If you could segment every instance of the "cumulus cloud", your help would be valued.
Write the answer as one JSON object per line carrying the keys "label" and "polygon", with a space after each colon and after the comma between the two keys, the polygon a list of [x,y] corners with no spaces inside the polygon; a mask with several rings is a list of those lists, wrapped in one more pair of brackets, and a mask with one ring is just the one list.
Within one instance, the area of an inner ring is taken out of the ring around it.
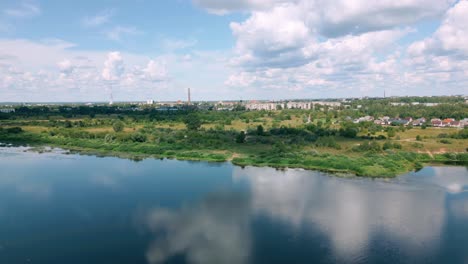
{"label": "cumulus cloud", "polygon": [[215,14],[222,15],[235,11],[246,11],[267,9],[276,4],[280,3],[293,2],[297,2],[294,0],[239,0],[235,1],[227,0],[193,0],[194,3],[199,6],[206,9],[210,12]]}
{"label": "cumulus cloud", "polygon": [[442,15],[457,0],[410,0],[398,1],[386,0],[378,1],[356,0],[340,0],[336,1],[318,0],[249,0],[233,1],[223,0],[219,1],[209,0],[194,0],[195,4],[204,8],[213,13],[220,14],[224,14],[228,12],[243,11],[248,11],[254,14],[258,11],[268,11],[279,6],[286,6],[301,10],[301,16],[297,19],[302,19],[308,26],[316,30],[326,37],[333,37],[351,34],[358,34],[371,31],[389,29],[414,23],[424,19],[434,18]]}
{"label": "cumulus cloud", "polygon": [[378,1],[356,0],[346,0],[330,1],[320,0],[315,7],[319,8],[320,21],[319,24],[320,31],[324,36],[333,37],[349,34],[359,34],[365,32],[389,29],[396,27],[405,26],[422,20],[441,16],[456,0],[412,0],[396,1],[386,0]]}
{"label": "cumulus cloud", "polygon": [[102,78],[107,81],[116,81],[120,79],[123,74],[125,69],[123,60],[121,55],[120,52],[111,52],[109,53],[108,53],[106,61],[104,63],[104,67],[102,73]]}
{"label": "cumulus cloud", "polygon": [[[222,85],[228,70],[226,65],[227,55],[221,52],[198,52],[194,51],[188,56],[184,54],[165,54],[152,58],[138,54],[119,51],[113,54],[103,51],[88,51],[77,48],[76,44],[56,39],[51,39],[44,41],[33,41],[22,39],[0,40],[0,101],[84,101],[107,100],[109,83],[113,84],[114,95],[117,100],[145,100],[149,98],[157,98],[161,100],[177,100],[185,97],[186,87],[190,87],[204,97],[208,95],[214,100],[220,97],[227,98],[231,96],[226,89],[219,89]],[[171,76],[178,76],[177,80]]]}
{"label": "cumulus cloud", "polygon": [[462,0],[449,10],[446,14],[440,26],[432,36],[421,41],[416,42],[411,45],[408,50],[410,55],[418,56],[419,55],[423,55],[428,53],[439,56],[447,55],[468,56],[468,37],[468,28],[464,25],[468,25],[468,18],[466,14],[468,14],[468,1]]}
{"label": "cumulus cloud", "polygon": [[417,83],[421,83],[426,85],[430,85],[436,83],[447,83],[445,89],[455,89],[458,87],[466,87],[468,80],[468,49],[466,43],[468,43],[468,30],[465,25],[468,23],[467,15],[468,9],[468,1],[464,0],[459,2],[450,9],[446,13],[442,22],[438,29],[430,36],[422,40],[412,43],[407,49],[407,57],[405,61],[406,66],[414,70],[409,76],[408,82]]}
{"label": "cumulus cloud", "polygon": [[150,60],[147,65],[143,70],[144,76],[147,80],[154,82],[164,81],[168,78],[168,74],[165,65],[159,62],[152,60]]}
{"label": "cumulus cloud", "polygon": [[298,6],[289,4],[276,7],[269,11],[254,12],[247,20],[241,23],[232,22],[230,26],[237,40],[236,45],[236,51],[239,56],[235,62],[241,64],[248,64],[255,67],[269,66],[278,67],[288,67],[303,64],[309,57],[305,50],[309,43],[314,41],[310,31],[301,18],[301,11]]}
{"label": "cumulus cloud", "polygon": [[57,65],[61,73],[67,74],[67,75],[72,73],[75,67],[74,66],[70,60],[66,59],[61,61],[57,63]]}
{"label": "cumulus cloud", "polygon": [[[434,67],[429,65],[444,65],[445,70],[453,71],[453,67],[468,73],[466,64],[456,66],[448,61],[429,57],[422,50],[438,49],[440,53],[455,52],[459,55],[467,46],[459,43],[465,43],[467,34],[460,28],[465,22],[463,18],[465,1],[461,1],[447,12],[443,24],[434,37],[442,41],[432,40],[416,43],[408,50],[408,54],[419,53],[424,55],[417,58],[413,55],[412,62],[408,62],[404,47],[400,40],[417,31],[411,27],[422,20],[442,17],[455,0],[444,0],[366,1],[362,0],[344,1],[301,0],[297,1],[245,1],[235,4],[219,1],[215,4],[210,1],[197,1],[197,4],[211,10],[230,11],[246,10],[250,14],[243,22],[231,22],[230,26],[236,41],[233,58],[229,61],[235,72],[228,77],[224,84],[230,87],[257,87],[258,91],[275,90],[275,94],[288,95],[288,91],[297,93],[297,97],[312,96],[326,88],[333,90],[350,91],[360,91],[362,96],[373,94],[378,90],[391,90],[396,93],[415,93],[430,82],[423,82],[418,67]],[[454,80],[460,80],[460,76],[450,76],[439,73],[433,73],[438,82],[433,87],[441,88],[444,84]],[[248,91],[256,93],[254,88]],[[453,89],[459,89],[452,84]]]}

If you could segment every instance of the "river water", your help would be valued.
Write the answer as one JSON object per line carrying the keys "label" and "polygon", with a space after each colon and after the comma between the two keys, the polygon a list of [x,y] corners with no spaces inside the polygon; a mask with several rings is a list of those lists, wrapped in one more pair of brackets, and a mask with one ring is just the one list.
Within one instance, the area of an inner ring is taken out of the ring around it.
{"label": "river water", "polygon": [[468,169],[464,167],[434,166],[390,180],[357,178],[338,178],[319,172],[300,170],[279,171],[271,168],[239,167],[226,163],[213,163],[147,159],[139,162],[111,157],[80,156],[56,151],[41,154],[28,151],[24,148],[0,148],[0,264],[33,263],[87,264],[118,263],[468,263]]}

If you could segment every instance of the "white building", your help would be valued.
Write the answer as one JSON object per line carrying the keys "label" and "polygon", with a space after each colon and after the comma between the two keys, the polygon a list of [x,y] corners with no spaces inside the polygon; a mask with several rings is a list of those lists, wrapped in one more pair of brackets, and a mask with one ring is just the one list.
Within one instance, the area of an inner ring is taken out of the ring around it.
{"label": "white building", "polygon": [[249,103],[245,105],[245,106],[247,110],[266,110],[271,111],[276,110],[278,105],[281,105],[282,109],[284,107],[282,104],[274,103]]}
{"label": "white building", "polygon": [[291,109],[303,109],[308,110],[313,108],[313,103],[309,102],[289,102],[286,104],[286,108]]}
{"label": "white building", "polygon": [[2,108],[1,110],[0,108],[0,112],[3,113],[14,113],[15,111],[15,109],[13,108]]}

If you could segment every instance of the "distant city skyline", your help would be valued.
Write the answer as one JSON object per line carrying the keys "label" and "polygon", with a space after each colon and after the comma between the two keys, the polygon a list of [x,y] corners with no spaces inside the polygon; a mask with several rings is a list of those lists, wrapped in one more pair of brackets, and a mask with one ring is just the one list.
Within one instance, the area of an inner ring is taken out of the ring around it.
{"label": "distant city skyline", "polygon": [[0,2],[0,102],[74,102],[121,101],[168,101],[187,100],[187,92],[190,88],[191,101],[244,100],[268,100],[312,98],[379,97],[423,95],[466,95],[468,90],[468,0],[416,0],[394,1],[340,0],[335,1],[313,0],[232,0],[90,1],[29,0],[19,1],[8,0]]}

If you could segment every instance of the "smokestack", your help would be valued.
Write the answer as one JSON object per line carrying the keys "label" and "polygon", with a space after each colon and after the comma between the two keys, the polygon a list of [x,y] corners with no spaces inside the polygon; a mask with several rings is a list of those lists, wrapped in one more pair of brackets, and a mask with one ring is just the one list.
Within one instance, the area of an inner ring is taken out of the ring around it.
{"label": "smokestack", "polygon": [[188,88],[188,105],[191,105],[191,97],[190,88]]}

